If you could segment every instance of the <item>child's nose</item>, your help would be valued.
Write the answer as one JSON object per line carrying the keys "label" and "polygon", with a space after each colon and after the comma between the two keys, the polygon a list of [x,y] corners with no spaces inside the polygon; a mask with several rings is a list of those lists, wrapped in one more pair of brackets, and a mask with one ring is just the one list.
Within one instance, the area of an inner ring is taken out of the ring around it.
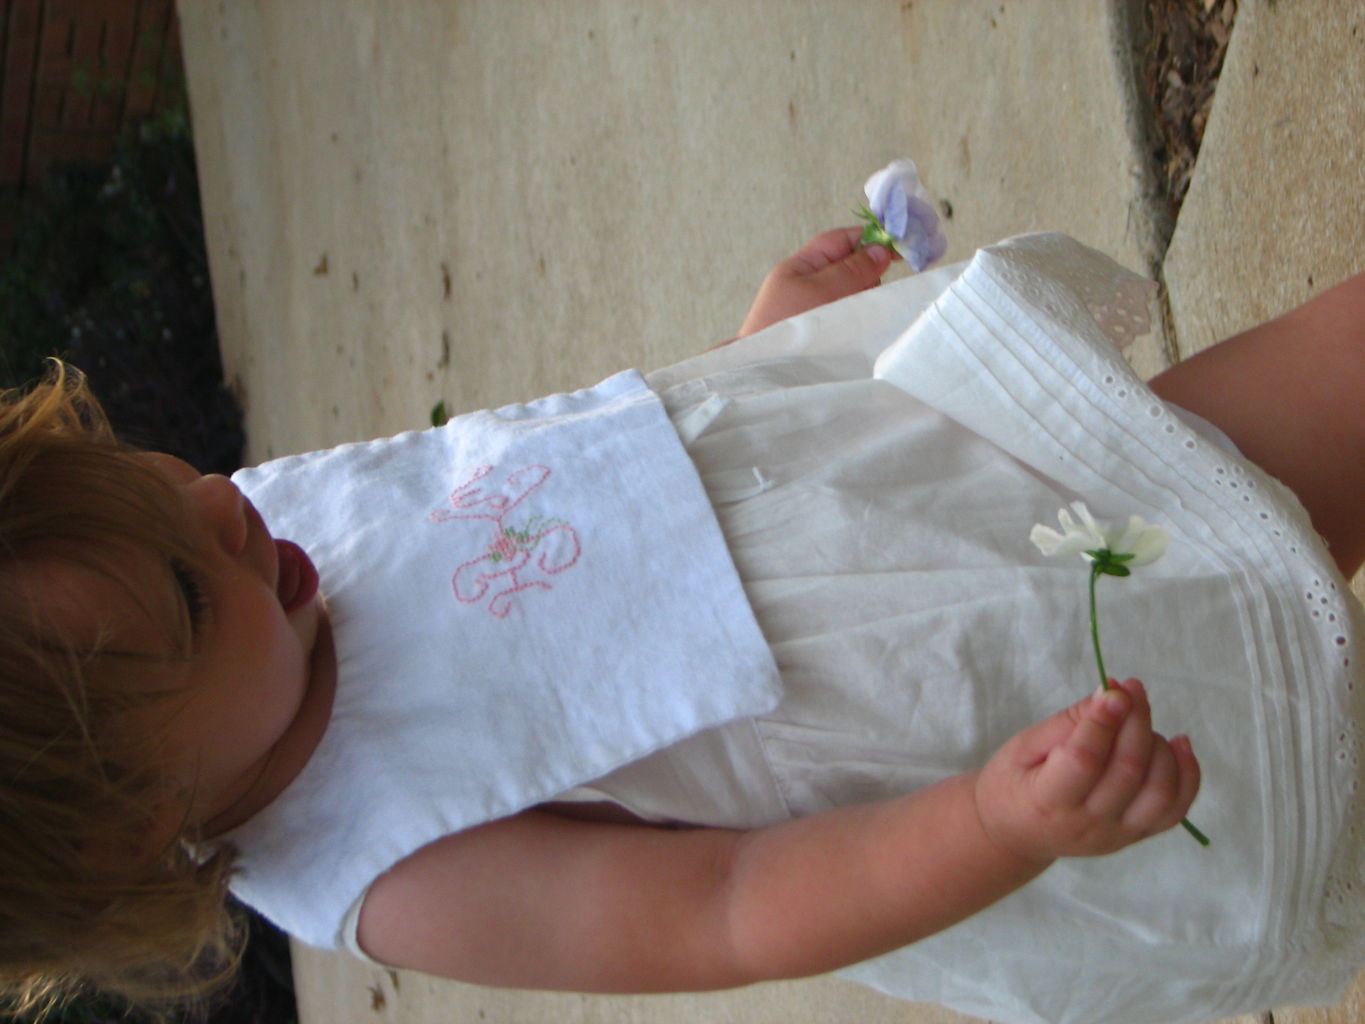
{"label": "child's nose", "polygon": [[233,483],[224,476],[213,474],[199,477],[187,485],[189,495],[203,522],[212,531],[216,540],[228,555],[237,555],[244,549],[248,533],[248,521],[245,511],[245,499]]}

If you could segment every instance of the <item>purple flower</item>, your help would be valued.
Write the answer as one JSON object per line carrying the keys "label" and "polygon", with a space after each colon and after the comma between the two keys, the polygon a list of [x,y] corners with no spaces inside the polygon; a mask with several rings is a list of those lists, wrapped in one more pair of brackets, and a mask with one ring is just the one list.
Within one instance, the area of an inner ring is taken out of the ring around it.
{"label": "purple flower", "polygon": [[931,195],[919,180],[915,164],[907,158],[893,162],[870,177],[864,186],[869,205],[860,214],[868,223],[863,242],[892,245],[916,272],[923,270],[944,254],[947,244]]}

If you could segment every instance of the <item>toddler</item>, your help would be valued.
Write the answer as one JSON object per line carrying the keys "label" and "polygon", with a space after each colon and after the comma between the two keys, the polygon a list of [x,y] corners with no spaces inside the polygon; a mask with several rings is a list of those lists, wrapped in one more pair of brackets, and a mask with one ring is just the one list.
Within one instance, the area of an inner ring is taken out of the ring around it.
{"label": "toddler", "polygon": [[[1189,1021],[1339,997],[1364,959],[1357,775],[1359,609],[1345,583],[1365,559],[1365,275],[1141,383],[1115,348],[1145,330],[1146,283],[1060,234],[1015,238],[961,263],[875,289],[891,257],[846,228],[822,234],[768,275],[736,342],[646,377],[630,372],[570,395],[457,418],[441,428],[271,462],[229,480],[114,443],[77,375],[62,368],[0,412],[0,816],[0,960],[10,995],[32,1006],[85,982],[141,1000],[182,995],[229,968],[234,938],[221,906],[228,887],[300,939],[390,964],[484,984],[609,992],[711,989],[837,970],[884,991],[1009,1023]],[[1167,555],[1099,588],[1108,668],[1129,679],[1094,694],[1084,561],[1045,558],[1029,541],[1030,527],[1081,499],[1103,520],[1139,515],[1170,532]],[[1188,814],[1213,840],[1204,849],[1173,827]]]}

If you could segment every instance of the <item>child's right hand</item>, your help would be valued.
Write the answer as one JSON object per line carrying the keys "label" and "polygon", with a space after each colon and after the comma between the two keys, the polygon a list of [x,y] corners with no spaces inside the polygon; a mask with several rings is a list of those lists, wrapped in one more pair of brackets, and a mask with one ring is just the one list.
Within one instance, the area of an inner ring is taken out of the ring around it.
{"label": "child's right hand", "polygon": [[978,774],[974,793],[982,826],[994,842],[1023,858],[1044,861],[1058,857],[1107,854],[1176,825],[1185,815],[1198,792],[1201,771],[1186,736],[1169,741],[1152,730],[1150,705],[1141,682],[1131,679],[1102,694],[1095,694],[1010,738]]}

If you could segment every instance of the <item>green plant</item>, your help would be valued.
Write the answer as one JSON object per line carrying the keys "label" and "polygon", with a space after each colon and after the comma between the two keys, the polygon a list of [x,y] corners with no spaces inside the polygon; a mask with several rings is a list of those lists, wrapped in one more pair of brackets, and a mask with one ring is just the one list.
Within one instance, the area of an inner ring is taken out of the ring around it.
{"label": "green plant", "polygon": [[183,101],[123,136],[109,165],[71,165],[54,168],[32,194],[9,201],[15,230],[10,252],[0,272],[0,384],[13,387],[39,375],[45,357],[58,355],[85,371],[119,433],[133,443],[176,453],[206,471],[229,471],[238,465],[242,441],[239,411],[223,384],[204,246],[192,141]]}

